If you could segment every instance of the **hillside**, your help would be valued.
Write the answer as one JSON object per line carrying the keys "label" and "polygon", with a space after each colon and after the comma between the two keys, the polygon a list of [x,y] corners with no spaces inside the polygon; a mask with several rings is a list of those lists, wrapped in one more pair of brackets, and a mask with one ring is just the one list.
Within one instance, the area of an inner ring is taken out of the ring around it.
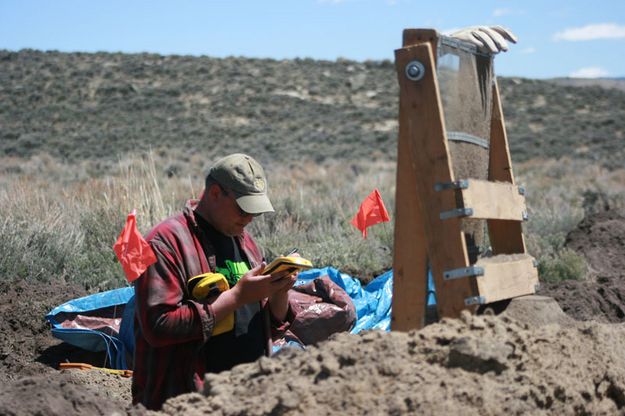
{"label": "hillside", "polygon": [[556,78],[548,79],[547,81],[560,85],[583,87],[592,86],[599,86],[608,89],[617,89],[625,92],[625,78],[621,77],[622,78]]}
{"label": "hillside", "polygon": [[[321,161],[328,159],[394,159],[396,150],[398,86],[392,62],[317,61],[308,59],[283,60],[165,56],[151,54],[67,53],[25,50],[18,52],[0,51],[0,155],[25,157],[44,151],[69,162],[91,159],[114,161],[122,154],[137,150],[178,148],[181,159],[199,151],[213,155],[239,150],[249,151],[265,162],[298,159]],[[513,159],[522,161],[537,157],[570,157],[596,161],[607,167],[621,167],[625,152],[620,144],[625,134],[625,91],[594,86],[577,87],[536,80],[500,78],[500,82]]]}

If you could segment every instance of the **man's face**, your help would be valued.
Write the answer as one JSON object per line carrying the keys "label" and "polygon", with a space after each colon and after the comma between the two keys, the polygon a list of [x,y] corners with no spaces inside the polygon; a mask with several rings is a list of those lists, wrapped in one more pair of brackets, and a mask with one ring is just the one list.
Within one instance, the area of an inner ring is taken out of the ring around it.
{"label": "man's face", "polygon": [[218,185],[219,192],[216,197],[214,222],[213,226],[226,236],[234,236],[242,234],[244,229],[253,219],[255,215],[246,213],[240,208],[236,201],[234,193]]}

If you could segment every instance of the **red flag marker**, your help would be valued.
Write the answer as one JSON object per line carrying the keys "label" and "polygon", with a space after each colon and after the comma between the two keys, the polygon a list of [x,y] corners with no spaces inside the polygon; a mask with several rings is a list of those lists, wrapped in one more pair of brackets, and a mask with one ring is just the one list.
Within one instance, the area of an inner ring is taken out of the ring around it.
{"label": "red flag marker", "polygon": [[114,250],[125,272],[128,282],[132,282],[138,278],[150,265],[156,262],[156,256],[148,243],[143,238],[136,226],[136,208],[127,217],[126,224],[113,247]]}
{"label": "red flag marker", "polygon": [[385,207],[378,189],[376,187],[361,204],[358,211],[350,223],[362,232],[363,238],[367,238],[367,227],[383,222],[388,222],[390,219],[388,212]]}

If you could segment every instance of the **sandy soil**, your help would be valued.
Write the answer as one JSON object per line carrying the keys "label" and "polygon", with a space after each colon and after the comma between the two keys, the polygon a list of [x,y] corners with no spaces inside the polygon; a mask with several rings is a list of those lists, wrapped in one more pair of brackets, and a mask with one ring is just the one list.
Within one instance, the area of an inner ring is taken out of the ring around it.
{"label": "sandy soil", "polygon": [[320,346],[303,352],[292,351],[270,359],[262,358],[258,362],[239,366],[228,372],[207,376],[204,394],[185,395],[169,400],[162,409],[165,414],[265,415],[280,414],[397,414],[552,414],[597,413],[615,414],[625,406],[625,373],[614,369],[625,369],[625,357],[617,346],[625,346],[625,325],[586,323],[570,327],[555,325],[533,327],[522,325],[507,317],[472,316],[467,313],[461,320],[444,321],[410,333],[387,333],[371,332],[356,336],[341,334]]}
{"label": "sandy soil", "polygon": [[[193,414],[208,413],[220,415],[339,414],[625,414],[625,281],[623,274],[625,259],[625,215],[609,211],[585,219],[569,237],[566,245],[584,255],[591,267],[587,280],[542,286],[541,295],[513,300],[505,311],[496,317],[490,310],[481,316],[464,315],[460,320],[445,320],[409,333],[388,333],[370,332],[358,335],[337,334],[328,341],[302,352],[291,350],[208,377],[205,392],[180,396],[165,403],[161,414]],[[55,368],[65,360],[102,365],[102,355],[82,352],[52,338],[43,317],[51,308],[65,301],[86,294],[81,289],[63,282],[46,283],[0,282],[0,414],[14,415],[29,414],[145,414],[144,409],[130,407],[130,380],[98,371],[71,370],[60,372]]]}

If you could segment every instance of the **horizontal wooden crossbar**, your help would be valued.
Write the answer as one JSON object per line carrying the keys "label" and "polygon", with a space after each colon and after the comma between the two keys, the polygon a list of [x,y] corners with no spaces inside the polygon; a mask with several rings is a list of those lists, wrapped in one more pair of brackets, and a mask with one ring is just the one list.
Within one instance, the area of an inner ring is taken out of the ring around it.
{"label": "horizontal wooden crossbar", "polygon": [[[519,221],[527,220],[527,211],[523,189],[511,183],[493,182],[482,180],[471,179],[452,183],[463,185],[456,187],[455,192],[458,192],[463,205],[441,213],[441,219],[452,218],[450,217],[459,216],[480,219],[512,220]],[[439,184],[438,189],[449,189],[443,184]]]}
{"label": "horizontal wooden crossbar", "polygon": [[501,255],[479,259],[475,265],[477,267],[481,267],[484,271],[483,275],[475,277],[477,283],[479,296],[482,298],[480,303],[490,303],[519,296],[534,294],[538,283],[538,273],[534,258],[527,254],[516,254],[512,255]]}

